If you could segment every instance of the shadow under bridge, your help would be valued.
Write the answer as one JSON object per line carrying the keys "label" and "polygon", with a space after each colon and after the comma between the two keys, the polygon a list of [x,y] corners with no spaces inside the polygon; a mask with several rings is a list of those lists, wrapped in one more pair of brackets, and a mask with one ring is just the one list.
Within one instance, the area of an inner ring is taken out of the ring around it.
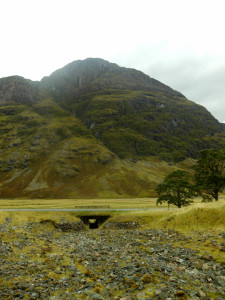
{"label": "shadow under bridge", "polygon": [[87,226],[91,229],[96,229],[108,219],[112,216],[108,215],[89,215],[87,216],[78,216],[86,226]]}

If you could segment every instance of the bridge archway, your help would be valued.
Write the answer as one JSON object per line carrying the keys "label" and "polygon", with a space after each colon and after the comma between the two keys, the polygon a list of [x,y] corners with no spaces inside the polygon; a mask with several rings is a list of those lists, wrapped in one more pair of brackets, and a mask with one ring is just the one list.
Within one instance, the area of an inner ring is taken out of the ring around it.
{"label": "bridge archway", "polygon": [[79,217],[85,225],[89,227],[89,229],[96,229],[108,219],[112,216],[109,215],[89,215],[85,216],[79,216]]}

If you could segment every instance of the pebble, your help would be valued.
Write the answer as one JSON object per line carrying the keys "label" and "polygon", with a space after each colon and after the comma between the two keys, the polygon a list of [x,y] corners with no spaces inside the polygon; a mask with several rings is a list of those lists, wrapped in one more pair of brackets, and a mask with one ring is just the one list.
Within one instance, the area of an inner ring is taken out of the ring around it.
{"label": "pebble", "polygon": [[[2,230],[0,244],[0,289],[1,299],[60,299],[113,299],[117,300],[150,299],[212,299],[212,294],[217,299],[225,299],[225,274],[224,265],[215,262],[209,254],[202,255],[197,251],[189,248],[189,237],[173,230],[159,230],[155,229],[141,230],[136,223],[128,224],[112,229],[107,228],[91,230],[79,230],[75,224],[62,223],[62,227],[47,229],[44,223],[40,225],[31,223],[19,226],[12,231],[11,220],[7,219],[5,223],[0,226]],[[199,233],[198,242],[202,242],[203,236]],[[217,239],[213,236],[214,245]],[[224,234],[220,234],[221,238],[225,238]],[[181,242],[183,247],[178,247]],[[205,239],[209,238],[206,234]]]}

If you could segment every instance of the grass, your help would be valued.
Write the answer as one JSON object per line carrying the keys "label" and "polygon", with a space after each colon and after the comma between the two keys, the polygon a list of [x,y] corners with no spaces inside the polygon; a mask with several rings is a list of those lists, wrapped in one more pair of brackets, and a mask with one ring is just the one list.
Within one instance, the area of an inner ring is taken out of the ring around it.
{"label": "grass", "polygon": [[4,223],[6,218],[12,218],[12,225],[22,224],[24,223],[31,222],[35,222],[39,223],[40,221],[47,220],[51,220],[57,223],[63,220],[67,222],[73,222],[80,221],[80,219],[78,218],[73,214],[69,212],[24,212],[18,211],[20,212],[0,212],[0,223]]}
{"label": "grass", "polygon": [[[110,212],[106,213],[112,216],[111,221],[118,221],[122,222],[129,221],[136,221],[143,227],[168,228],[188,232],[195,230],[225,230],[225,198],[223,195],[219,202],[205,203],[201,203],[199,198],[195,199],[194,204],[180,209],[174,209],[176,206],[171,206],[172,209],[166,210],[160,210],[160,208],[167,208],[166,204],[156,207],[156,198],[124,199],[63,199],[27,200],[23,199],[13,200],[4,199],[0,200],[0,209],[13,208],[22,208],[44,209],[59,208],[57,209],[70,208],[84,209],[97,208],[101,209],[108,208],[112,209],[115,208],[139,208],[144,210],[138,211]],[[81,213],[71,212],[0,212],[0,220],[4,220],[6,216],[11,216],[14,218],[22,221],[31,218],[42,219],[50,218],[55,221],[61,218],[65,218],[69,220],[74,219],[75,215]],[[157,210],[147,211],[146,208],[159,208]],[[96,214],[104,214],[104,212],[99,212]]]}
{"label": "grass", "polygon": [[170,217],[165,220],[161,220],[162,224],[167,227],[166,223],[169,223],[169,227],[172,228],[179,229],[184,231],[201,230],[213,230],[211,229],[225,230],[225,201],[220,202],[206,203],[196,203],[192,206],[184,208],[179,211],[175,211]]}
{"label": "grass", "polygon": [[[156,206],[156,198],[128,198],[124,199],[34,199],[30,200],[24,199],[0,199],[0,209],[15,208],[21,208],[19,209],[25,208],[42,209],[46,208],[47,209],[52,208],[65,209],[69,208],[73,209],[80,208],[111,208],[109,209],[118,208],[141,208],[145,209],[150,208],[166,208],[168,207],[166,203],[161,204],[163,205]],[[196,198],[195,203],[199,203],[201,200]],[[170,208],[176,208],[176,206],[171,205]]]}
{"label": "grass", "polygon": [[[7,208],[63,208],[89,208],[93,207],[102,208],[106,207],[111,208],[156,208],[156,198],[147,198],[135,199],[137,198],[131,199],[132,198],[128,199],[49,199],[25,200],[17,199],[19,200],[0,199],[0,209]],[[161,207],[167,207],[165,204]]]}
{"label": "grass", "polygon": [[[174,210],[175,206],[171,206],[172,209],[166,210],[140,211],[126,212],[118,213],[115,217],[116,220],[124,221],[122,220],[130,221],[135,220],[140,222],[144,227],[167,228],[171,228],[177,230],[183,231],[202,230],[213,230],[211,229],[225,230],[225,198],[223,195],[219,202],[202,203],[200,198],[196,198],[193,204],[189,206]],[[152,208],[155,200],[155,199],[149,202]],[[160,206],[158,208],[164,208],[168,206],[164,205]]]}

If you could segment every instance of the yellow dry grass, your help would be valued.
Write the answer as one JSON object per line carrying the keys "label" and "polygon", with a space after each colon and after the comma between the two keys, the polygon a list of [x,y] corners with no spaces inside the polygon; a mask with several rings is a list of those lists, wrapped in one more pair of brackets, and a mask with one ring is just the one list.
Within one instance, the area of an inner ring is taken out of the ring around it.
{"label": "yellow dry grass", "polygon": [[141,211],[129,212],[116,215],[110,220],[121,221],[123,222],[128,221],[136,221],[144,227],[149,228],[169,228],[182,231],[190,232],[194,230],[225,230],[225,203],[224,198],[219,202],[205,203],[201,203],[197,200],[193,205],[186,207],[178,209],[167,210],[157,211]]}
{"label": "yellow dry grass", "polygon": [[[123,222],[128,221],[137,221],[142,227],[149,228],[172,228],[176,230],[186,231],[199,230],[225,230],[225,198],[223,195],[218,202],[206,203],[201,203],[199,199],[195,199],[195,203],[185,208],[177,209],[171,206],[170,210],[145,211],[144,208],[156,208],[156,198],[126,199],[81,199],[71,200],[73,199],[51,200],[26,200],[22,199],[14,200],[0,200],[0,209],[9,208],[82,208],[143,208],[143,211],[125,212],[108,212],[107,214],[112,216],[111,221],[119,221]],[[79,220],[75,216],[83,213],[59,212],[1,212],[0,214],[0,222],[4,222],[6,217],[12,217],[14,223],[17,223],[29,221],[39,221],[49,219],[57,222],[62,219],[69,221]],[[164,204],[158,208],[164,208],[168,206]],[[104,214],[104,212],[95,213],[96,214]]]}
{"label": "yellow dry grass", "polygon": [[32,212],[24,211],[26,212],[21,211],[17,211],[13,212],[14,211],[6,212],[2,211],[1,213],[0,211],[0,223],[4,223],[6,218],[12,218],[12,224],[20,224],[30,222],[39,222],[45,220],[51,220],[55,222],[60,222],[58,221],[63,220],[67,222],[75,222],[79,220],[75,215],[69,212]]}
{"label": "yellow dry grass", "polygon": [[220,202],[206,203],[196,203],[190,207],[182,208],[181,210],[177,210],[170,216],[165,219],[160,219],[160,223],[162,227],[167,227],[186,231],[199,230],[225,230],[225,200]]}
{"label": "yellow dry grass", "polygon": [[[78,208],[111,208],[109,209],[118,208],[156,208],[156,198],[128,198],[124,199],[0,199],[0,209],[13,208],[25,208],[42,209],[46,208],[47,209],[52,208],[65,209],[69,208],[73,209]],[[164,204],[158,206],[158,208],[167,208],[167,203],[162,203]],[[201,201],[199,198],[195,198],[195,203],[199,203]],[[175,208],[176,206],[171,205],[171,208]]]}

